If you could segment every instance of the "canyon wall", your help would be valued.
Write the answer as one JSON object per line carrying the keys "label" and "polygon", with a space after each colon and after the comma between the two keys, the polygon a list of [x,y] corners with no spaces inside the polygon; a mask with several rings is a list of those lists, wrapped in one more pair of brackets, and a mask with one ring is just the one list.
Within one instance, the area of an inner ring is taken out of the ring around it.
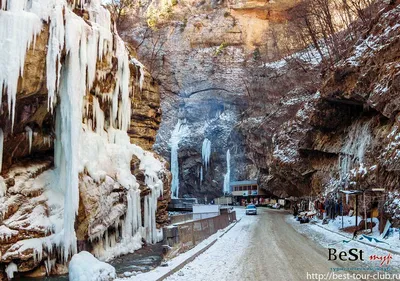
{"label": "canyon wall", "polygon": [[[120,32],[122,37],[137,47],[139,57],[148,65],[151,73],[160,84],[163,116],[154,149],[166,158],[171,160],[171,142],[176,139],[171,136],[178,123],[185,126],[179,137],[178,152],[177,164],[179,172],[179,197],[213,198],[221,195],[223,190],[224,175],[227,171],[226,154],[229,149],[231,156],[231,181],[237,180],[254,179],[258,178],[258,169],[250,158],[243,133],[236,125],[242,115],[248,108],[249,86],[254,70],[262,66],[262,61],[259,57],[259,53],[267,54],[268,59],[276,57],[276,50],[273,46],[276,42],[271,35],[284,27],[287,19],[286,10],[296,4],[291,1],[276,1],[272,3],[261,1],[179,1],[168,4],[162,1],[148,1],[143,3],[143,8],[135,12],[144,18],[138,19],[133,14],[120,24]],[[210,164],[207,170],[202,160],[202,144],[206,138],[211,142]]]}
{"label": "canyon wall", "polygon": [[[252,148],[253,159],[261,159],[259,166],[264,168],[261,183],[264,188],[277,195],[286,197],[325,194],[342,189],[353,189],[370,190],[374,188],[382,188],[388,191],[386,208],[388,216],[398,224],[399,210],[397,205],[399,176],[398,169],[398,113],[400,46],[399,1],[384,6],[362,33],[358,41],[322,80],[322,84],[306,95],[299,95],[291,102],[289,96],[278,101],[281,106],[275,114],[281,116],[293,108],[290,118],[276,119],[284,122],[276,127],[265,147],[258,145],[260,139],[266,139],[263,134],[247,128],[252,127],[264,128],[274,121],[258,116],[253,116],[244,119],[244,130],[253,132],[247,140],[248,145]],[[283,71],[288,78],[286,61],[271,66],[277,72]],[[303,74],[304,81],[290,88],[292,92],[297,88],[310,86],[307,74]],[[296,103],[301,103],[300,107],[294,107]]]}
{"label": "canyon wall", "polygon": [[[128,28],[121,27],[122,36],[137,46],[139,55],[150,65],[151,72],[161,85],[163,118],[154,148],[168,159],[178,137],[177,159],[179,174],[179,196],[214,197],[221,194],[226,167],[226,150],[231,152],[231,180],[258,179],[260,186],[272,195],[283,197],[299,197],[324,193],[341,188],[366,188],[366,181],[368,186],[384,187],[391,191],[395,190],[396,175],[392,165],[384,169],[372,161],[380,158],[383,168],[396,161],[387,158],[395,156],[393,151],[382,156],[390,138],[394,138],[396,99],[394,94],[386,95],[386,86],[396,74],[398,38],[395,12],[384,15],[373,12],[369,24],[345,22],[340,16],[345,12],[338,7],[332,7],[333,23],[337,32],[334,36],[341,49],[338,56],[332,56],[321,41],[319,51],[312,45],[302,51],[305,42],[294,42],[287,36],[300,31],[297,26],[305,23],[300,13],[304,8],[301,1],[276,1],[272,2],[250,1],[180,1],[174,2],[148,1],[139,13],[147,20],[146,24],[139,20],[128,23]],[[211,142],[210,167],[206,173],[202,152],[205,137]],[[395,10],[396,4],[382,4],[384,11]],[[372,172],[369,176],[358,174],[366,171]],[[353,35],[348,35],[347,28],[354,31]],[[320,51],[326,57],[322,62]],[[372,95],[373,90],[381,94]]]}

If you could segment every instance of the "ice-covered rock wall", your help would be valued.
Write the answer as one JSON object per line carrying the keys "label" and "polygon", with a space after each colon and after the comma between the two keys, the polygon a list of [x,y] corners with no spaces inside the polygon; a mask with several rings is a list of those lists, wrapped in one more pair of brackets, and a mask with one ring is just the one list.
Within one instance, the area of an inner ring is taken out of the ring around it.
{"label": "ice-covered rock wall", "polygon": [[[156,216],[165,189],[169,188],[169,177],[163,160],[153,153],[144,150],[131,141],[147,146],[151,145],[151,133],[143,140],[136,128],[157,130],[159,122],[159,98],[151,99],[155,86],[150,82],[142,64],[131,57],[124,43],[115,30],[109,13],[98,0],[83,1],[50,0],[42,1],[1,0],[0,5],[0,87],[6,102],[2,102],[0,144],[3,169],[0,178],[0,216],[1,264],[15,264],[16,268],[8,272],[28,272],[35,268],[45,268],[47,273],[52,273],[56,264],[60,265],[81,249],[88,249],[101,259],[108,259],[141,248],[142,238],[151,244],[161,239],[157,226],[160,222]],[[145,106],[135,98],[149,101],[145,112],[141,111]],[[144,92],[147,99],[141,99]],[[143,124],[147,119],[152,121]]]}

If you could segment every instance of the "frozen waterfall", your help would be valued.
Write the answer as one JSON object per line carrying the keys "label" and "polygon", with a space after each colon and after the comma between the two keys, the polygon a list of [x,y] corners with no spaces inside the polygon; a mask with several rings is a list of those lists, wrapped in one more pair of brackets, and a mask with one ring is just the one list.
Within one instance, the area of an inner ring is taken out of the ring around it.
{"label": "frozen waterfall", "polygon": [[171,165],[172,181],[171,186],[172,194],[172,198],[178,198],[179,194],[179,162],[178,157],[179,143],[184,136],[188,134],[188,128],[186,124],[183,123],[181,119],[179,119],[172,132],[170,140],[171,154]]}
{"label": "frozen waterfall", "polygon": [[230,193],[230,150],[228,149],[226,154],[227,170],[227,171],[224,177],[223,193],[226,194]]}
{"label": "frozen waterfall", "polygon": [[211,152],[211,142],[209,139],[205,138],[203,142],[202,149],[202,161],[205,168],[205,171],[207,171],[209,165]]}
{"label": "frozen waterfall", "polygon": [[[75,230],[75,221],[79,205],[79,175],[87,173],[94,181],[99,183],[105,180],[109,174],[115,175],[115,181],[125,189],[127,194],[127,214],[115,220],[115,228],[121,231],[121,235],[109,234],[107,229],[102,229],[93,234],[88,233],[90,241],[100,241],[92,246],[99,257],[106,258],[129,252],[141,247],[143,238],[153,244],[161,239],[156,227],[155,216],[158,198],[163,193],[163,183],[158,175],[164,168],[163,164],[150,153],[131,143],[127,131],[130,126],[131,114],[131,107],[135,86],[130,84],[131,75],[129,54],[122,40],[113,29],[109,11],[102,6],[100,0],[82,1],[48,0],[7,0],[0,3],[0,34],[2,39],[0,43],[0,88],[4,91],[7,98],[7,105],[13,128],[17,98],[18,78],[24,75],[24,64],[28,48],[35,49],[35,39],[41,32],[45,21],[49,27],[46,62],[46,84],[48,91],[48,110],[52,113],[55,108],[54,169],[45,171],[46,176],[40,184],[47,187],[49,193],[57,193],[62,214],[53,225],[47,237],[20,240],[20,249],[32,249],[38,260],[42,259],[44,250],[54,254],[65,262],[77,251],[77,240]],[[152,191],[145,197],[144,222],[141,221],[140,187],[131,171],[131,162],[133,154],[140,160],[140,168],[146,176],[146,184]],[[106,92],[94,87],[95,81],[104,80],[103,72],[96,68],[99,61],[112,66],[116,65],[113,75],[115,87]],[[83,19],[73,11],[78,4],[88,12],[88,16]],[[30,151],[32,147],[33,128],[25,127]],[[140,71],[139,88],[143,87],[144,71],[141,67]],[[3,132],[0,128],[0,153],[3,149]],[[51,263],[47,261],[46,268],[50,272]],[[0,185],[0,194],[4,188]],[[49,141],[46,135],[45,142]],[[50,196],[49,200],[56,199]]]}
{"label": "frozen waterfall", "polygon": [[341,185],[347,188],[349,183],[349,176],[350,170],[359,166],[363,164],[365,154],[366,150],[369,145],[371,141],[371,134],[368,121],[367,123],[362,123],[361,121],[355,123],[351,126],[345,142],[342,147],[339,159],[339,179]]}

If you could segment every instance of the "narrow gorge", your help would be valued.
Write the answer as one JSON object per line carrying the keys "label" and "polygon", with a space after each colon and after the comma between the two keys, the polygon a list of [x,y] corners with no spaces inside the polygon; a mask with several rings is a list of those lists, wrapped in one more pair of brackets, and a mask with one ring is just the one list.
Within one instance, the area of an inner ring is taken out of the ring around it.
{"label": "narrow gorge", "polygon": [[[363,221],[367,229],[367,208],[371,213],[377,199],[372,197],[365,202],[365,192],[381,192],[379,220],[381,231],[389,221],[390,227],[398,229],[400,222],[400,1],[278,0],[274,1],[248,0],[0,0],[0,280],[64,275],[69,273],[70,281],[108,281],[129,276],[117,276],[114,268],[106,263],[156,243],[166,252],[176,250],[167,245],[164,228],[170,226],[176,210],[168,206],[172,201],[186,199],[205,205],[263,205],[261,199],[293,209],[305,199],[311,207],[316,200],[334,197],[349,209],[355,209],[358,223],[358,200],[350,197],[356,193],[363,194]],[[99,280],[81,269],[99,266]],[[241,189],[233,190],[236,183]]]}

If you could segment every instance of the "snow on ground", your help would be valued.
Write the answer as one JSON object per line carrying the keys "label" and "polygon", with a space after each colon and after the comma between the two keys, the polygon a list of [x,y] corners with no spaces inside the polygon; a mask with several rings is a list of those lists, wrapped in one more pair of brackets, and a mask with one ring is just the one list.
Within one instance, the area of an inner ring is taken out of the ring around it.
{"label": "snow on ground", "polygon": [[[288,61],[292,59],[300,60],[311,65],[316,66],[320,64],[322,60],[321,56],[314,47],[310,45],[309,47],[301,51],[295,53],[284,58],[280,60],[268,63],[265,64],[264,67],[276,69],[280,69],[286,66]],[[327,49],[323,48],[322,50],[324,55],[327,53]]]}
{"label": "snow on ground", "polygon": [[[240,273],[241,268],[237,265],[241,263],[241,255],[249,245],[251,239],[252,227],[258,218],[256,217],[249,217],[248,219],[242,220],[234,227],[217,241],[214,245],[203,254],[199,256],[192,262],[186,265],[183,269],[167,278],[166,280],[172,281],[179,280],[189,280],[193,281],[202,280],[231,280]],[[225,270],[221,270],[222,267]]]}
{"label": "snow on ground", "polygon": [[235,207],[234,209],[236,213],[236,219],[239,220],[243,218],[243,216],[245,216],[246,215],[245,210],[245,208],[243,207]]}
{"label": "snow on ground", "polygon": [[[389,244],[372,242],[368,245],[365,244],[352,239],[352,235],[344,232],[339,232],[338,225],[342,223],[338,221],[329,226],[311,223],[305,224],[301,224],[297,221],[296,221],[292,215],[287,215],[286,221],[293,226],[295,230],[301,233],[311,239],[325,248],[335,248],[338,252],[345,250],[347,251],[352,248],[363,249],[365,253],[364,264],[370,266],[379,266],[378,260],[373,263],[367,258],[371,255],[387,256],[389,252],[374,247],[374,245],[385,248],[386,247],[399,252],[399,247],[397,243],[391,244],[395,242],[392,237],[388,240],[379,239]],[[392,254],[394,256],[389,266],[398,270],[400,267],[400,255]],[[358,236],[358,240],[361,236],[361,235]],[[396,236],[397,240],[400,237]],[[351,223],[348,220],[347,223]],[[332,232],[337,231],[338,233]],[[364,238],[363,242],[365,242]]]}
{"label": "snow on ground", "polygon": [[[369,237],[375,238],[376,240],[369,241],[364,237],[360,233],[357,238],[362,240],[361,241],[374,245],[387,249],[396,251],[400,253],[400,235],[398,229],[393,229],[388,238],[383,239],[382,235],[379,232],[379,221],[376,217],[371,220],[376,224],[373,228],[372,234],[365,234]],[[353,235],[352,233],[348,233],[341,231],[342,227],[342,217],[340,216],[334,220],[330,220],[328,224],[322,225],[322,220],[314,220],[318,225],[335,232],[337,232],[351,239]],[[356,217],[343,216],[343,227],[345,228],[353,226],[356,224]],[[358,218],[358,222],[361,222],[362,218],[360,215]],[[368,219],[368,223],[371,221]]]}
{"label": "snow on ground", "polygon": [[116,279],[116,272],[114,267],[106,263],[100,261],[96,259],[93,255],[85,251],[83,251],[78,254],[75,254],[72,258],[69,264],[69,281],[110,281]]}
{"label": "snow on ground", "polygon": [[389,45],[393,40],[397,40],[398,30],[400,28],[400,24],[392,20],[394,16],[400,12],[400,8],[399,6],[383,14],[380,19],[380,25],[386,27],[383,31],[377,34],[372,33],[364,40],[358,45],[354,48],[352,56],[347,59],[343,62],[354,66],[359,66],[360,61],[373,56],[373,55]]}
{"label": "snow on ground", "polygon": [[[203,280],[226,280],[226,276],[220,271],[221,266],[225,268],[230,267],[225,272],[230,271],[234,277],[236,271],[240,269],[236,266],[240,263],[240,256],[249,245],[251,229],[258,217],[249,217],[245,220],[240,220],[245,214],[245,208],[235,208],[238,223],[234,226],[230,225],[225,229],[219,231],[200,243],[194,248],[178,256],[167,262],[168,267],[159,267],[152,271],[145,273],[135,273],[138,275],[127,278],[116,279],[116,281],[139,281],[144,280],[149,281],[156,280],[169,272],[174,268],[212,243],[216,240],[218,241],[203,254],[199,256],[192,262],[185,266],[182,270],[166,279],[167,280],[189,280],[185,273],[190,274],[190,281]],[[220,237],[225,231],[226,234]],[[206,267],[203,265],[210,265]]]}

